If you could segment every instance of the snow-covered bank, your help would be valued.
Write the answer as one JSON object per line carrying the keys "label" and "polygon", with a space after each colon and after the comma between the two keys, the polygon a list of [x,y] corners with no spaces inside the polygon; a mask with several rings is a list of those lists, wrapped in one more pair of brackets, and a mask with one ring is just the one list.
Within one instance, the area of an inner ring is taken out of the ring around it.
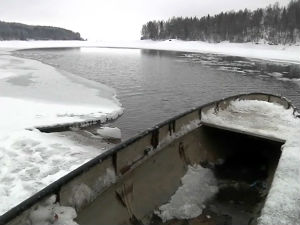
{"label": "snow-covered bank", "polygon": [[275,104],[262,101],[251,100],[245,101],[232,101],[227,108],[216,113],[213,108],[202,116],[203,121],[251,132],[287,140],[282,149],[282,153],[274,177],[273,182],[259,220],[259,225],[265,225],[276,224],[280,225],[291,224],[299,224],[300,218],[300,187],[299,183],[300,177],[300,119],[294,116],[292,108],[286,110],[280,105]]}
{"label": "snow-covered bank", "polygon": [[0,103],[1,107],[0,114],[0,162],[1,166],[0,175],[0,215],[51,183],[104,151],[101,146],[89,147],[79,141],[71,140],[63,134],[45,134],[33,128],[39,126],[61,124],[75,122],[83,122],[87,120],[103,120],[117,118],[123,111],[114,90],[102,84],[90,81],[56,69],[37,61],[13,57],[6,51],[0,49]]}
{"label": "snow-covered bank", "polygon": [[111,47],[147,49],[165,50],[176,51],[191,52],[210,53],[227,55],[262,59],[276,61],[280,61],[300,64],[300,45],[273,45],[249,43],[231,43],[227,42],[215,43],[210,43],[198,41],[188,41],[172,40],[162,41],[140,40],[135,41],[112,42],[98,41],[0,41],[0,49],[12,50],[19,49],[38,48],[61,47]]}

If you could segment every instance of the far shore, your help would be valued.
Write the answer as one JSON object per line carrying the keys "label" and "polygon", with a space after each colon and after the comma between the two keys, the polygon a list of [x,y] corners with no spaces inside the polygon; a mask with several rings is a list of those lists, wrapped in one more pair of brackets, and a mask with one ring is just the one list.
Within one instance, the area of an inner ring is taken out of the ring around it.
{"label": "far shore", "polygon": [[48,48],[78,47],[101,47],[143,49],[175,51],[199,53],[206,53],[227,55],[259,59],[281,62],[300,64],[300,43],[292,45],[272,45],[261,43],[231,43],[227,42],[215,43],[210,43],[198,41],[187,41],[175,40],[160,41],[145,40],[127,41],[0,41],[0,53],[16,50],[25,49]]}

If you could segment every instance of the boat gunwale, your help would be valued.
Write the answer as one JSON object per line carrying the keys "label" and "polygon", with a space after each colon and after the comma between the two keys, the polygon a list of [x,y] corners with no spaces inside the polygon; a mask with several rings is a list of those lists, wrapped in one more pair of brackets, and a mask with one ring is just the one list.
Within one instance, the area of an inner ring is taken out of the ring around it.
{"label": "boat gunwale", "polygon": [[281,138],[271,136],[267,136],[263,134],[259,134],[235,128],[219,125],[207,122],[205,122],[201,121],[201,125],[205,126],[206,127],[214,128],[219,130],[228,131],[233,133],[237,133],[249,136],[252,136],[261,139],[269,140],[270,141],[277,142],[283,144],[287,141],[286,140]]}
{"label": "boat gunwale", "polygon": [[153,134],[162,127],[175,121],[189,114],[194,112],[199,111],[199,117],[201,121],[201,113],[203,108],[214,105],[215,103],[215,109],[218,108],[219,103],[230,100],[236,100],[243,96],[258,95],[264,95],[268,97],[268,103],[271,97],[278,98],[284,100],[288,105],[287,109],[293,108],[293,116],[299,110],[293,105],[291,101],[282,96],[267,93],[255,92],[248,93],[239,94],[231,96],[207,103],[190,109],[177,115],[158,124],[138,134],[119,144],[90,160],[57,180],[47,186],[35,194],[25,200],[5,213],[0,217],[0,225],[5,224],[11,221],[22,213],[26,210],[33,206],[40,201],[53,194],[57,194],[60,190],[62,186],[69,182],[73,179],[87,171],[94,166],[100,163],[106,159],[113,156],[118,152],[135,142],[141,139],[147,135],[151,133]]}

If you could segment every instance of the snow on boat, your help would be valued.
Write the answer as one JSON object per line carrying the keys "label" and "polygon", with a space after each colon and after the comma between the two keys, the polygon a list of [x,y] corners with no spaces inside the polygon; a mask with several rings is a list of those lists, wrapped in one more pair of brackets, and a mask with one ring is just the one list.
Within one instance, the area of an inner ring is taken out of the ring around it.
{"label": "snow on boat", "polygon": [[0,217],[0,224],[16,225],[21,224],[169,224],[300,224],[300,190],[299,186],[300,168],[300,123],[299,114],[294,106],[283,97],[259,93],[252,93],[227,98],[193,109],[164,122],[122,143],[93,159],[47,187]]}

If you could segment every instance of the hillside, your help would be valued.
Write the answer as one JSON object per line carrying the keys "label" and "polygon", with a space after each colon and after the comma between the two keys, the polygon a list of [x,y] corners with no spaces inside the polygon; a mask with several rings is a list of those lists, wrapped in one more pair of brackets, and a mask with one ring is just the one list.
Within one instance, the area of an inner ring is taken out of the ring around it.
{"label": "hillside", "polygon": [[73,32],[73,31],[61,28],[48,26],[34,26],[18,23],[11,23],[0,21],[0,40],[83,40],[80,35],[80,33]]}
{"label": "hillside", "polygon": [[174,17],[166,21],[150,21],[142,27],[142,39],[163,40],[168,39],[197,40],[211,42],[219,42],[223,41],[238,42],[267,42],[271,44],[280,44],[295,43],[300,41],[300,0],[291,0],[287,7],[280,7],[278,2],[263,9],[262,8],[252,11],[246,9],[238,11],[222,12],[213,16],[208,15],[200,18],[196,17]]}

